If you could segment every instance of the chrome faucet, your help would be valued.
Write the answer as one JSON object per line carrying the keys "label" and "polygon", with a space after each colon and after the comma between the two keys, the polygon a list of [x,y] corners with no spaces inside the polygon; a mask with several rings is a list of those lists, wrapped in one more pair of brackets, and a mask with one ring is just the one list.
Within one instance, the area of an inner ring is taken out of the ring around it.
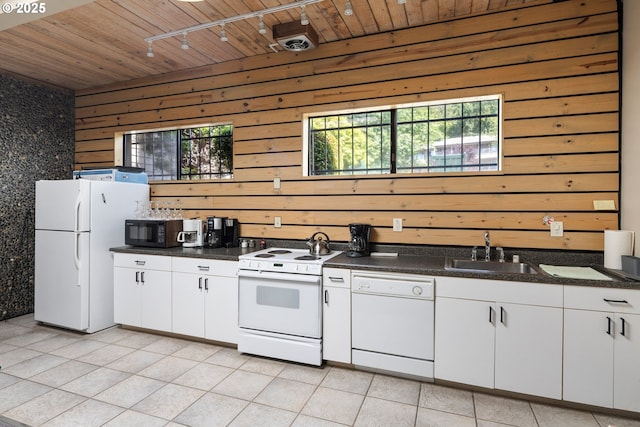
{"label": "chrome faucet", "polygon": [[490,249],[491,251],[490,244],[490,236],[488,231],[487,230],[484,234],[485,246],[485,261],[490,261]]}

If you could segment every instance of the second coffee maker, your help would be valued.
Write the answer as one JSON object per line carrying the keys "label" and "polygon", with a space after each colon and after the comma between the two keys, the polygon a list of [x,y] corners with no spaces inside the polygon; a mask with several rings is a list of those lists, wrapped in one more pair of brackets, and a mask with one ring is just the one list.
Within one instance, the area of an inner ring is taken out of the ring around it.
{"label": "second coffee maker", "polygon": [[370,255],[370,234],[371,226],[368,224],[360,224],[354,223],[349,225],[350,236],[349,249],[346,254],[349,257],[361,257]]}

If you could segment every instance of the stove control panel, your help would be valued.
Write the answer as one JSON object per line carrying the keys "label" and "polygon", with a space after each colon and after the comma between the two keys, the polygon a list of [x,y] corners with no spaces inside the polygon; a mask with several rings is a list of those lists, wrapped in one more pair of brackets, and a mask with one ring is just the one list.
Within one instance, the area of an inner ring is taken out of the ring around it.
{"label": "stove control panel", "polygon": [[279,272],[305,274],[318,275],[322,275],[322,265],[315,263],[301,263],[288,261],[284,262],[273,261],[257,259],[239,259],[239,268],[241,269],[258,271]]}

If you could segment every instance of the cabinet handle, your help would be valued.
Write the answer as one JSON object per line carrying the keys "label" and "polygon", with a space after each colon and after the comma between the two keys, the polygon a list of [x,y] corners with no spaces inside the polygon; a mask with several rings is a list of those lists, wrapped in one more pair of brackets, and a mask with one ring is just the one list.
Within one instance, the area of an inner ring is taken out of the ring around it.
{"label": "cabinet handle", "polygon": [[329,301],[329,297],[328,290],[325,290],[324,293],[324,303],[328,305]]}
{"label": "cabinet handle", "polygon": [[604,301],[608,303],[626,304],[628,304],[628,301],[626,300],[618,300],[603,298]]}
{"label": "cabinet handle", "polygon": [[621,333],[619,333],[623,336],[627,336],[625,334],[625,327],[626,323],[624,318],[621,317]]}
{"label": "cabinet handle", "polygon": [[145,273],[144,271],[140,273],[141,283],[143,284],[145,283],[145,279],[144,278]]}
{"label": "cabinet handle", "polygon": [[199,286],[198,286],[201,291],[202,289],[202,279],[203,281],[202,277],[199,277]]}
{"label": "cabinet handle", "polygon": [[144,266],[146,263],[146,261],[140,260],[136,260],[134,261],[136,265],[140,266]]}
{"label": "cabinet handle", "polygon": [[209,266],[199,265],[196,267],[201,271],[209,271],[210,267]]}
{"label": "cabinet handle", "polygon": [[500,322],[503,324],[505,324],[505,321],[506,313],[503,307],[501,305],[500,310]]}
{"label": "cabinet handle", "polygon": [[136,283],[140,283],[140,272],[138,271],[136,271]]}
{"label": "cabinet handle", "polygon": [[207,291],[209,290],[208,285],[208,278],[205,278],[204,282],[205,284],[205,290]]}
{"label": "cabinet handle", "polygon": [[333,282],[339,282],[344,283],[344,278],[340,277],[329,277],[330,281]]}
{"label": "cabinet handle", "polygon": [[607,329],[606,333],[610,335],[611,335],[611,327],[612,321],[611,317],[607,316]]}
{"label": "cabinet handle", "polygon": [[493,309],[490,305],[489,307],[489,322],[492,323],[493,323]]}

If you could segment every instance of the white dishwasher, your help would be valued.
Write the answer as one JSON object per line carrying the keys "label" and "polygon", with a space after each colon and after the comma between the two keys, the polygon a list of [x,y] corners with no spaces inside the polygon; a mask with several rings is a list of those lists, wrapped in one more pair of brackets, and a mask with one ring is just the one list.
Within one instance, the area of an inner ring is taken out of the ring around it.
{"label": "white dishwasher", "polygon": [[352,363],[358,367],[391,372],[425,380],[433,380],[434,340],[434,278],[421,275],[352,271]]}

